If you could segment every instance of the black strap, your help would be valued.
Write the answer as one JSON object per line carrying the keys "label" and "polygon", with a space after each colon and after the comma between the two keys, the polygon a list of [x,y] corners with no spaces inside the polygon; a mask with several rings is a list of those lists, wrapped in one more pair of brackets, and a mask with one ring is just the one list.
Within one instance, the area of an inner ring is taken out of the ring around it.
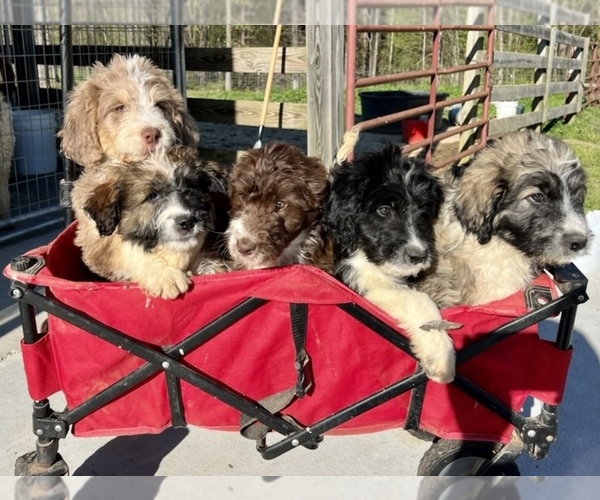
{"label": "black strap", "polygon": [[[305,347],[306,343],[308,316],[308,304],[290,304],[290,310],[291,328],[296,355],[294,365],[297,374],[296,385],[256,402],[261,406],[273,414],[277,413],[289,406],[296,397],[300,398],[304,397],[313,385],[312,373],[310,369],[310,360]],[[255,418],[241,413],[240,420],[240,432],[244,437],[256,440],[258,448],[264,445],[264,440],[270,429]],[[300,429],[300,425],[288,416],[282,416],[288,421]]]}
{"label": "black strap", "polygon": [[297,372],[296,393],[296,397],[304,397],[308,391],[312,388],[313,383],[311,370],[309,365],[310,359],[305,349],[307,333],[308,313],[308,304],[290,304],[290,312],[292,332],[296,353],[294,366]]}

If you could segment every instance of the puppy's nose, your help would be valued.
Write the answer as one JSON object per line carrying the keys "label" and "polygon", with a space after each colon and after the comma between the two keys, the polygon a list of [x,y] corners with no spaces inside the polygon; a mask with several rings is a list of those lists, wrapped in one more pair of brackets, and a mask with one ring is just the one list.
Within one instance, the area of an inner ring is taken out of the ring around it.
{"label": "puppy's nose", "polygon": [[178,217],[175,221],[178,227],[184,232],[188,232],[192,230],[192,229],[198,221],[195,217],[186,215],[187,216],[182,216]]}
{"label": "puppy's nose", "polygon": [[242,238],[237,240],[236,245],[237,250],[243,255],[248,255],[252,253],[256,248],[257,244],[248,238]]}
{"label": "puppy's nose", "polygon": [[413,246],[409,246],[406,251],[408,258],[411,264],[419,264],[423,262],[427,259],[428,255],[428,250],[425,248]]}
{"label": "puppy's nose", "polygon": [[157,128],[151,127],[147,127],[142,130],[142,137],[145,143],[151,146],[156,146],[161,136],[160,132]]}
{"label": "puppy's nose", "polygon": [[576,252],[582,250],[587,244],[587,237],[585,234],[577,233],[572,233],[564,235],[564,240],[565,244],[570,251]]}

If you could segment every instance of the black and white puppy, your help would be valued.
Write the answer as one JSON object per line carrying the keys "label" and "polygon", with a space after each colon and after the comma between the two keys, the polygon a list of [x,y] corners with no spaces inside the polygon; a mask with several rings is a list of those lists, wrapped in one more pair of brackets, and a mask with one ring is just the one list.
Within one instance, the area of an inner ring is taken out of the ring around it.
{"label": "black and white puppy", "polygon": [[185,292],[190,284],[190,274],[197,274],[204,255],[205,238],[213,228],[214,210],[210,192],[226,192],[226,172],[218,164],[198,158],[196,148],[174,146],[166,152],[149,158],[139,164],[131,164],[124,170],[119,162],[107,163],[103,169],[86,171],[76,180],[72,194],[73,206],[78,222],[75,244],[81,248],[83,262],[97,275],[112,281],[133,281],[149,296],[172,299]]}
{"label": "black and white puppy", "polygon": [[412,349],[430,379],[446,384],[454,378],[455,357],[452,341],[445,331],[439,310],[429,296],[412,288],[408,281],[430,266],[433,256],[433,227],[443,199],[442,189],[430,171],[431,167],[420,159],[403,156],[399,147],[390,145],[381,152],[367,154],[351,162],[345,161],[333,167],[330,193],[324,209],[323,224],[326,232],[333,242],[334,274],[338,279],[392,316],[410,337]]}

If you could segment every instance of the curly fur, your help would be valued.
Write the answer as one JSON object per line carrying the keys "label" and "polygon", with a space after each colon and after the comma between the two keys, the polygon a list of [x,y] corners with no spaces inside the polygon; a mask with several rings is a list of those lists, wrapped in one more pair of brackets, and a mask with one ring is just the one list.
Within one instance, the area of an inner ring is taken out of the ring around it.
{"label": "curly fur", "polygon": [[436,227],[437,260],[418,283],[418,288],[432,296],[440,308],[457,304],[476,305],[504,298],[524,287],[546,266],[564,265],[585,252],[590,234],[583,211],[583,205],[586,192],[586,174],[574,153],[563,141],[528,130],[508,134],[492,142],[467,165],[446,171],[443,175],[447,193],[441,217]]}
{"label": "curly fur", "polygon": [[414,353],[431,379],[441,382],[450,382],[454,376],[454,349],[450,338],[444,330],[437,328],[426,328],[434,322],[441,325],[440,311],[428,296],[412,288],[408,281],[427,268],[432,260],[434,223],[442,200],[442,191],[436,179],[430,172],[430,167],[420,159],[404,157],[397,146],[389,146],[382,152],[368,154],[351,162],[343,162],[333,168],[330,194],[325,205],[322,224],[327,235],[333,240],[334,273],[337,278],[391,315],[409,335]]}
{"label": "curly fur", "polygon": [[231,207],[229,226],[226,232],[227,247],[236,268],[253,269],[284,265],[300,262],[303,246],[317,226],[328,187],[328,175],[326,167],[318,158],[306,156],[299,148],[278,142],[272,142],[260,148],[247,151],[235,164],[229,179],[229,195]]}
{"label": "curly fur", "polygon": [[75,87],[68,96],[63,126],[58,135],[61,140],[61,153],[86,169],[94,168],[108,161],[117,161],[121,163],[140,162],[155,152],[167,149],[174,144],[196,147],[200,138],[196,122],[186,109],[182,95],[177,91],[161,70],[147,58],[138,55],[126,56],[115,54],[107,66],[97,62],[89,78]]}
{"label": "curly fur", "polygon": [[163,155],[155,155],[139,164],[133,164],[127,169],[122,169],[120,163],[107,164],[102,170],[85,171],[74,184],[72,195],[73,205],[78,222],[75,244],[81,248],[83,261],[93,272],[106,279],[116,281],[124,280],[136,282],[149,296],[173,299],[189,288],[189,271],[196,269],[198,260],[202,258],[200,250],[213,223],[213,206],[209,192],[225,190],[219,167],[198,158],[196,149],[176,146]]}

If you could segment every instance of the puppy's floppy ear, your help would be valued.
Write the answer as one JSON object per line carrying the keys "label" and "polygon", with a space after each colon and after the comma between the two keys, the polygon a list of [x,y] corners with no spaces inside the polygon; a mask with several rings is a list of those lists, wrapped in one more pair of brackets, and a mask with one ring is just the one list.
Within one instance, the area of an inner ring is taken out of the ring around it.
{"label": "puppy's floppy ear", "polygon": [[184,146],[197,147],[200,139],[200,132],[196,121],[186,108],[182,97],[176,89],[173,89],[170,101],[163,103],[163,111],[167,114],[174,127],[176,137],[180,140],[180,144]]}
{"label": "puppy's floppy ear", "polygon": [[182,138],[182,144],[196,147],[199,143],[200,135],[199,129],[195,119],[185,109],[176,117],[175,122],[179,127],[178,136]]}
{"label": "puppy's floppy ear", "polygon": [[303,162],[304,166],[299,172],[300,179],[303,184],[302,194],[311,209],[316,212],[321,211],[327,193],[329,188],[329,177],[328,172],[324,164],[319,158],[306,156]]}
{"label": "puppy's floppy ear", "polygon": [[358,245],[358,232],[355,218],[359,212],[366,188],[367,180],[353,164],[346,162],[334,166],[331,172],[332,179],[328,196],[323,211],[322,223],[326,231],[332,235],[336,256],[342,257],[355,250]]}
{"label": "puppy's floppy ear", "polygon": [[[101,90],[94,82],[94,77],[77,85],[71,92],[68,98],[62,127],[57,135],[61,140],[60,148],[62,154],[83,167],[97,163],[102,160],[103,154],[97,134],[97,119],[98,103]],[[105,67],[97,62],[96,71],[101,71]]]}
{"label": "puppy's floppy ear", "polygon": [[231,164],[221,164],[217,162],[200,160],[202,167],[208,178],[208,191],[212,193],[221,193],[226,195],[228,192],[229,178],[233,165]]}
{"label": "puppy's floppy ear", "polygon": [[494,150],[486,150],[477,158],[466,166],[462,172],[458,175],[455,181],[457,185],[454,200],[454,209],[458,219],[466,231],[476,235],[479,243],[484,244],[489,242],[493,234],[495,225],[495,218],[507,189],[507,181],[504,176],[500,158],[496,156]]}
{"label": "puppy's floppy ear", "polygon": [[96,224],[98,231],[101,236],[109,236],[114,232],[120,220],[120,201],[121,183],[105,183],[97,186],[94,190],[92,194],[87,200],[84,207],[85,211]]}

